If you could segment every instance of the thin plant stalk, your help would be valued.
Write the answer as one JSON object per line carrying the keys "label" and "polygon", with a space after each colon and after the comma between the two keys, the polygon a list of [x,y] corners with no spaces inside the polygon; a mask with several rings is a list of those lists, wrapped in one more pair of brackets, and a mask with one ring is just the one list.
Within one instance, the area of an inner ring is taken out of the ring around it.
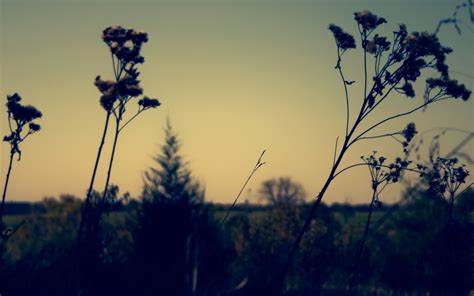
{"label": "thin plant stalk", "polygon": [[239,192],[234,200],[232,205],[228,208],[225,214],[220,223],[221,228],[224,224],[230,213],[236,204],[243,191],[253,176],[259,168],[265,164],[265,162],[261,162],[261,160],[266,150],[263,150],[255,166],[244,183]]}
{"label": "thin plant stalk", "polygon": [[79,228],[77,238],[77,242],[79,246],[82,239],[83,234],[85,225],[85,221],[87,220],[87,216],[90,206],[90,201],[93,189],[95,179],[102,152],[104,146],[111,114],[111,112],[107,112],[106,119],[102,136],[99,146],[97,155],[89,187],[87,192],[86,199],[84,207],[82,211],[81,220]]}
{"label": "thin plant stalk", "polygon": [[293,244],[287,260],[285,264],[281,270],[276,282],[275,289],[275,293],[279,293],[283,286],[284,281],[291,265],[294,256],[302,240],[304,235],[308,229],[315,214],[323,198],[325,193],[329,187],[336,173],[337,168],[342,160],[344,154],[347,149],[347,137],[339,155],[331,170],[329,175],[320,192],[317,196],[304,223]]}
{"label": "thin plant stalk", "polygon": [[[7,189],[12,168],[14,153],[10,153],[9,167],[7,173],[4,188],[2,197],[2,201],[0,209],[0,235],[2,235],[3,227],[3,214],[5,205]],[[0,259],[3,259],[3,247],[4,243],[3,238],[0,242]]]}
{"label": "thin plant stalk", "polygon": [[369,231],[372,214],[377,194],[377,190],[373,189],[372,199],[370,204],[368,216],[367,218],[363,236],[361,241],[360,242],[359,248],[356,256],[356,260],[352,271],[348,287],[345,294],[346,296],[350,295],[352,289],[355,285],[356,277],[357,277],[360,263],[363,252],[368,235]]}
{"label": "thin plant stalk", "polygon": [[[143,112],[149,108],[147,107],[141,108],[128,120],[124,124],[120,125],[121,120],[122,121],[125,110],[125,104],[130,100],[127,97],[118,107],[118,114],[114,111],[113,113],[116,119],[115,123],[116,123],[115,129],[114,140],[111,153],[107,174],[106,180],[104,188],[102,195],[102,204],[106,201],[107,194],[108,192],[111,175],[118,139],[120,134],[126,126],[135,119]],[[102,207],[99,210],[99,218],[102,211]]]}
{"label": "thin plant stalk", "polygon": [[9,166],[7,172],[4,188],[2,197],[2,201],[0,209],[0,228],[1,230],[1,225],[3,225],[3,216],[6,199],[7,190],[8,186],[13,163],[14,153],[10,153]]}
{"label": "thin plant stalk", "polygon": [[117,144],[120,132],[120,117],[117,117],[116,121],[116,125],[113,145],[110,158],[109,163],[106,180],[103,192],[101,202],[102,200],[102,205],[99,209],[98,220],[100,220],[100,218],[103,208],[105,204],[109,186],[113,164],[114,159],[117,146]]}

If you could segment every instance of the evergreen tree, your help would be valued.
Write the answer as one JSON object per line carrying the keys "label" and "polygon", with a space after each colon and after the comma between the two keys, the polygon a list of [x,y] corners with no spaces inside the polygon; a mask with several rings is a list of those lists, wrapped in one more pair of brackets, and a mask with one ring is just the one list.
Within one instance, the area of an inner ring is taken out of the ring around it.
{"label": "evergreen tree", "polygon": [[143,200],[149,202],[157,202],[164,199],[165,200],[176,202],[182,202],[192,204],[200,204],[203,200],[203,191],[200,185],[192,179],[190,170],[179,153],[180,147],[180,143],[168,117],[165,129],[165,143],[161,148],[161,153],[153,159],[158,166],[149,168],[144,177],[144,185]]}
{"label": "evergreen tree", "polygon": [[200,184],[192,178],[190,170],[180,154],[180,144],[168,118],[165,130],[165,142],[161,149],[161,153],[153,158],[157,166],[149,168],[144,177],[144,189],[142,197],[142,209],[139,217],[136,241],[138,268],[143,273],[143,277],[137,277],[141,282],[137,284],[145,289],[145,295],[191,295],[196,289],[196,280],[193,275],[197,262],[199,222],[203,212],[203,200],[204,192]]}

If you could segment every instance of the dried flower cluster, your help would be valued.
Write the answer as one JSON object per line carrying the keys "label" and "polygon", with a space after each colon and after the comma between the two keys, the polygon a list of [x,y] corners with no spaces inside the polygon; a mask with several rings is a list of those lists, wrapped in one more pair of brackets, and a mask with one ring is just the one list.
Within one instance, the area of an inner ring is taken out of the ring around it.
{"label": "dried flower cluster", "polygon": [[145,109],[151,108],[155,108],[161,105],[161,104],[158,100],[154,99],[151,99],[146,96],[145,97],[141,99],[138,101],[138,105],[144,110]]}
{"label": "dried flower cluster", "polygon": [[467,89],[464,85],[455,80],[451,80],[447,78],[443,77],[444,78],[431,78],[427,79],[427,83],[425,96],[425,100],[431,97],[429,94],[433,89],[438,89],[439,93],[445,95],[452,97],[456,99],[460,98],[464,101],[467,101],[470,97],[471,91]]}
{"label": "dried flower cluster", "polygon": [[355,19],[359,25],[363,28],[364,31],[371,31],[375,29],[380,25],[387,22],[386,21],[385,19],[377,16],[369,11],[365,10],[363,11],[354,13],[355,17]]}
{"label": "dried flower cluster", "polygon": [[[22,99],[21,96],[16,93],[15,94],[7,96],[7,107],[8,119],[10,134],[6,136],[4,136],[3,141],[10,143],[12,155],[17,154],[20,161],[21,157],[21,151],[18,145],[30,135],[40,130],[42,126],[32,121],[42,117],[42,113],[35,107],[30,105],[23,105],[20,103]],[[24,133],[26,125],[29,129]]]}
{"label": "dried flower cluster", "polygon": [[[394,32],[393,44],[384,37],[377,34],[371,39],[367,39],[379,25],[386,23],[386,19],[378,17],[369,11],[355,12],[355,19],[359,26],[362,39],[362,46],[365,51],[375,56],[375,74],[373,78],[374,84],[366,99],[369,108],[373,107],[377,100],[377,96],[382,97],[386,88],[392,88],[408,97],[415,97],[415,92],[412,84],[421,74],[421,70],[428,68],[436,70],[441,78],[427,80],[427,86],[429,90],[438,89],[439,93],[434,97],[429,97],[425,100],[432,101],[440,99],[444,96],[449,96],[466,100],[470,97],[470,93],[463,84],[449,78],[446,57],[452,50],[441,45],[436,35],[423,32],[408,33],[405,25],[400,25],[398,30]],[[356,47],[354,38],[336,25],[330,25],[330,29],[334,36],[338,47],[344,50]],[[382,57],[384,53],[388,54],[384,64],[382,64]]]}
{"label": "dried flower cluster", "polygon": [[[95,85],[102,94],[100,101],[103,108],[107,111],[112,112],[117,101],[121,108],[133,97],[137,97],[143,94],[143,90],[137,77],[141,74],[136,70],[136,65],[144,62],[144,58],[141,54],[142,45],[148,41],[148,37],[147,33],[124,28],[120,26],[107,27],[103,32],[102,39],[109,47],[112,55],[114,72],[115,76],[115,81],[109,80],[102,80],[100,75],[95,78]],[[148,99],[157,101],[150,105],[155,107],[159,106],[158,100],[154,99]]]}
{"label": "dried flower cluster", "polygon": [[114,26],[112,27],[108,27],[105,29],[103,31],[102,39],[109,47],[112,53],[125,65],[130,63],[132,65],[138,64],[144,62],[144,57],[140,53],[142,45],[148,41],[148,37],[147,33],[140,31],[136,31],[133,29],[127,29],[120,26]]}
{"label": "dried flower cluster", "polygon": [[340,49],[344,50],[357,48],[356,47],[355,41],[354,37],[347,33],[342,30],[339,26],[332,24],[329,26],[329,30],[333,33],[337,45]]}
{"label": "dried flower cluster", "polygon": [[469,171],[466,169],[464,164],[459,164],[457,158],[447,158],[437,157],[435,161],[429,167],[419,164],[417,166],[420,171],[420,176],[425,178],[427,180],[429,193],[436,194],[443,196],[446,192],[453,196],[457,192],[461,185],[465,183],[466,179],[469,175]]}
{"label": "dried flower cluster", "polygon": [[377,34],[376,34],[373,39],[368,41],[366,47],[367,52],[375,55],[379,55],[386,51],[390,50],[390,44],[391,44],[387,39],[386,37],[382,37]]}
{"label": "dried flower cluster", "polygon": [[370,170],[373,183],[373,188],[375,188],[379,185],[385,182],[388,183],[396,183],[399,181],[401,174],[403,170],[407,169],[411,161],[404,160],[399,157],[397,157],[393,163],[386,164],[386,158],[382,156],[380,157],[376,157],[376,153],[374,150],[373,154],[367,157],[362,156],[361,159],[366,163]]}
{"label": "dried flower cluster", "polygon": [[[393,163],[387,164],[386,162],[386,158],[382,156],[378,157],[376,156],[377,152],[375,150],[373,154],[367,157],[361,156],[361,158],[368,168],[370,173],[372,185],[372,189],[375,193],[373,202],[380,208],[382,204],[379,198],[379,194],[384,190],[386,186],[393,183],[397,183],[399,181],[404,170],[412,170],[408,167],[412,162],[407,160],[397,157]],[[382,188],[378,187],[383,184]]]}

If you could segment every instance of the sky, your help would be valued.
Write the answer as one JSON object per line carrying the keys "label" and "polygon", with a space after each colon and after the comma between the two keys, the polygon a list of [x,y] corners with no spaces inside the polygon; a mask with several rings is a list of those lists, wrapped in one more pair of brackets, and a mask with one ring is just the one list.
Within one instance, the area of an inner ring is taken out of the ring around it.
{"label": "sky", "polygon": [[[109,50],[100,38],[103,28],[116,24],[146,31],[150,36],[142,51],[146,61],[140,67],[142,86],[146,94],[160,99],[162,107],[144,113],[125,130],[119,141],[111,182],[118,185],[121,191],[139,197],[143,184],[142,178],[164,141],[163,127],[168,116],[181,140],[181,151],[194,175],[206,187],[206,200],[214,202],[232,202],[263,149],[267,150],[263,159],[266,163],[250,182],[242,197],[256,203],[259,184],[269,178],[288,176],[303,185],[309,200],[318,193],[330,170],[336,138],[342,139],[345,123],[345,102],[341,82],[335,69],[336,55],[334,40],[327,27],[334,22],[355,36],[357,30],[352,13],[367,9],[387,19],[380,32],[390,36],[400,23],[405,23],[410,31],[434,31],[439,20],[450,16],[460,1],[421,0],[415,1],[303,1],[299,0],[211,1],[94,1],[0,0],[0,81],[1,97],[18,91],[25,104],[35,105],[43,112],[42,129],[22,144],[23,158],[14,164],[7,200],[33,200],[68,193],[83,197],[89,183],[106,113],[99,105],[99,94],[93,83],[97,74],[110,80],[113,76]],[[428,109],[384,126],[379,132],[400,130],[413,120],[427,141],[436,133],[432,128],[447,127],[470,131],[474,129],[473,99],[467,103],[453,100],[435,105]],[[473,89],[474,63],[474,29],[465,10],[460,13],[462,35],[457,34],[452,26],[444,26],[439,35],[442,42],[455,50],[448,60],[454,77]],[[348,172],[334,181],[324,202],[369,202],[370,181],[367,169],[361,167]],[[401,154],[401,145],[386,139],[360,142],[347,154],[342,167],[358,162],[360,155],[370,155],[374,149],[391,158]],[[350,91],[352,107],[361,102],[362,52],[357,50],[346,54],[343,63],[346,78],[357,81]],[[417,84],[417,97],[413,99],[395,95],[369,119],[372,123],[391,114],[409,109],[422,101],[423,82]],[[445,154],[466,135],[461,132],[450,132],[440,143]],[[105,179],[107,153],[112,147],[108,137],[95,188],[101,190]],[[2,184],[7,170],[9,147],[6,142],[0,145],[0,169]],[[396,202],[403,186],[394,186],[381,197],[384,202]],[[0,128],[2,135],[8,134],[5,106],[1,103]],[[474,146],[471,142],[463,151],[472,155]]]}

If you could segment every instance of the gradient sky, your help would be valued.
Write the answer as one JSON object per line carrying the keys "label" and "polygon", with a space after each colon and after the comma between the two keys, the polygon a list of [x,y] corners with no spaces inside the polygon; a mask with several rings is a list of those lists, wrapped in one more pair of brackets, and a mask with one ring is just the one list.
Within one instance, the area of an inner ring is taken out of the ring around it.
{"label": "gradient sky", "polygon": [[[143,171],[152,164],[151,158],[163,142],[163,128],[168,114],[182,141],[182,153],[189,162],[194,175],[205,185],[208,201],[231,202],[263,149],[268,149],[264,159],[267,163],[256,175],[243,197],[256,202],[255,194],[261,181],[272,177],[289,176],[303,184],[310,198],[318,192],[330,169],[336,137],[344,132],[345,107],[342,86],[334,68],[336,55],[334,41],[327,27],[334,22],[355,35],[357,29],[353,20],[353,12],[368,9],[388,20],[381,31],[390,34],[400,22],[407,24],[409,31],[433,31],[438,21],[449,16],[460,1],[297,1],[225,1],[46,1],[0,0],[1,56],[0,96],[19,92],[26,104],[33,104],[43,112],[42,131],[28,139],[22,146],[23,160],[15,163],[8,196],[8,200],[34,200],[66,193],[82,196],[87,188],[101,134],[105,113],[99,104],[99,94],[93,83],[95,76],[112,77],[110,54],[100,37],[103,28],[116,24],[143,30],[149,33],[149,42],[142,48],[146,61],[140,68],[142,85],[147,95],[161,99],[163,105],[159,109],[146,112],[121,135],[111,181],[136,197],[141,193]],[[472,100],[467,103],[456,101],[443,102],[422,113],[397,121],[381,131],[401,130],[409,121],[415,121],[421,132],[437,127],[451,127],[474,130],[474,106]],[[460,35],[450,26],[444,27],[439,35],[443,43],[455,49],[448,61],[455,77],[473,89],[474,49],[473,24]],[[336,180],[325,198],[326,202],[368,202],[369,178],[366,168],[358,168]],[[392,140],[359,143],[346,157],[345,166],[376,150],[389,156],[400,154],[401,146]],[[406,110],[423,100],[419,94],[414,101],[397,95],[373,117],[374,121],[397,111]],[[344,64],[348,79],[361,81],[361,51],[347,53]],[[4,142],[1,146],[0,174],[3,185],[9,148]],[[443,141],[442,150],[447,151],[465,135],[454,132]],[[95,187],[102,189],[108,157],[104,157]],[[396,201],[400,187],[395,186],[382,197],[388,202]],[[361,102],[360,88],[356,84],[351,90],[353,105]],[[2,102],[0,112],[2,134],[6,134],[5,106]],[[472,153],[474,145],[465,147],[465,152]],[[470,22],[464,10],[460,19]],[[110,138],[105,150],[110,150]],[[418,94],[423,93],[419,82]]]}

